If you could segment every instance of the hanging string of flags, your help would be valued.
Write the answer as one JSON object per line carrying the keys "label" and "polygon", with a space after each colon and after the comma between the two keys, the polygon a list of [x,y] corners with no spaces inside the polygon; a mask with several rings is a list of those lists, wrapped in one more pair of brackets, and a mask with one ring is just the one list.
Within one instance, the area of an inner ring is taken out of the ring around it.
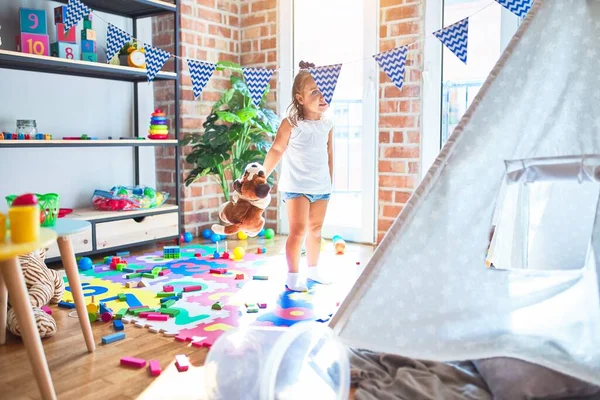
{"label": "hanging string of flags", "polygon": [[[152,82],[169,58],[174,57],[186,59],[190,73],[194,96],[197,100],[216,69],[216,64],[177,56],[144,42],[146,53],[147,82]],[[459,21],[432,33],[435,37],[464,63],[467,64],[468,44],[469,18],[483,10],[488,6]],[[409,47],[418,42],[413,42],[372,56],[396,86],[401,89],[403,85]],[[308,69],[328,104],[331,103],[343,63],[314,67]],[[268,68],[248,68],[242,67],[242,71],[255,105],[259,105],[265,91],[276,69]],[[106,57],[108,63],[126,43],[135,40],[141,42],[125,31],[108,22],[107,34]],[[69,0],[66,13],[65,28],[67,30],[76,25],[85,16],[94,12],[79,0]],[[524,18],[530,10],[533,0],[493,0],[520,18]]]}

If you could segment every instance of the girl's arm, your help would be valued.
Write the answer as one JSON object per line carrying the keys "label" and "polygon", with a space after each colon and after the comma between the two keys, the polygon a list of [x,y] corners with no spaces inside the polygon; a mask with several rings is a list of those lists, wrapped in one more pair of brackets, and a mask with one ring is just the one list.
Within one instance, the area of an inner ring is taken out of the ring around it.
{"label": "girl's arm", "polygon": [[263,165],[266,171],[266,177],[269,177],[280,161],[286,148],[288,144],[291,132],[291,126],[287,118],[282,121],[278,130],[274,141],[270,149],[267,154]]}
{"label": "girl's arm", "polygon": [[328,155],[329,169],[331,181],[331,182],[333,186],[333,134],[333,129],[331,129],[329,133],[328,146]]}

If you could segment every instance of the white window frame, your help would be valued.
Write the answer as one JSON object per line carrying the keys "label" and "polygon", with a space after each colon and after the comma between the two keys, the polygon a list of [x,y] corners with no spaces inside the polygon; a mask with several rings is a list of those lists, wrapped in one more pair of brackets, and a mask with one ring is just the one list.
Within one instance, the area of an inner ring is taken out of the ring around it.
{"label": "white window frame", "polygon": [[[421,175],[421,179],[425,176],[441,149],[442,105],[442,91],[443,59],[442,44],[431,33],[442,28],[444,0],[427,0],[425,7],[425,29],[423,78],[423,103],[422,124]],[[521,20],[515,15],[499,4],[492,4],[491,7],[501,7],[501,45],[503,49],[509,43]],[[448,21],[447,25],[457,21]]]}

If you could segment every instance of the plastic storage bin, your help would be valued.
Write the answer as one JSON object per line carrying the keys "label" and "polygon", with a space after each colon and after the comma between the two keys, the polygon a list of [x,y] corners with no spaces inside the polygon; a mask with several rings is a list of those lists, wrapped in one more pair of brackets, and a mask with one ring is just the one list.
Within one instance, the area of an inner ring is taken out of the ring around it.
{"label": "plastic storage bin", "polygon": [[300,399],[329,400],[348,399],[350,384],[350,368],[347,350],[332,330],[323,324],[311,322],[296,323],[289,328],[269,327],[245,327],[226,332],[213,345],[208,354],[204,365],[206,398],[210,400],[256,400],[285,400]]}

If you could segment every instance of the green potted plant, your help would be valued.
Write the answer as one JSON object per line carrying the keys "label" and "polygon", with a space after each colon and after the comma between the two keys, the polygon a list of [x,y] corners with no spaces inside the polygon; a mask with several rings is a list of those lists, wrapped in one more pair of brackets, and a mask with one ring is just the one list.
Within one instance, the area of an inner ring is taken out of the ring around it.
{"label": "green potted plant", "polygon": [[[232,73],[230,78],[231,88],[223,93],[219,101],[215,103],[203,126],[205,131],[201,134],[186,134],[180,143],[185,146],[190,145],[193,151],[186,157],[186,161],[194,166],[185,179],[186,187],[205,175],[215,178],[222,190],[226,201],[230,201],[230,188],[232,184],[228,178],[228,171],[232,180],[240,178],[246,165],[252,162],[263,162],[270,146],[269,137],[275,136],[281,120],[272,110],[265,108],[266,96],[268,92],[268,86],[258,107],[253,103],[250,92],[243,76],[241,65],[220,60],[217,64],[216,70],[230,69]],[[268,182],[273,183],[271,175]]]}

